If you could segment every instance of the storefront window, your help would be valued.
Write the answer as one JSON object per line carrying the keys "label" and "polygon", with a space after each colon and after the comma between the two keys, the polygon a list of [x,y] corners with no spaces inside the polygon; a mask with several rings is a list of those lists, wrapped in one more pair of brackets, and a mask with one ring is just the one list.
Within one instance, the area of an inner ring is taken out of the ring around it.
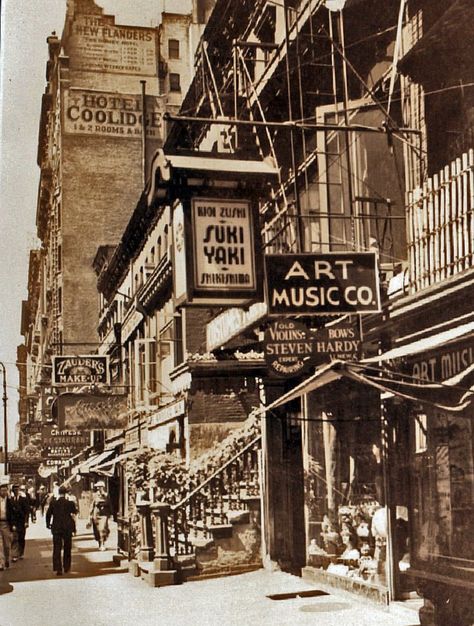
{"label": "storefront window", "polygon": [[380,403],[378,393],[365,389],[363,394],[359,394],[352,383],[340,382],[326,387],[323,394],[319,391],[309,395],[307,401],[308,420],[306,424],[305,459],[305,497],[307,548],[307,564],[331,573],[383,585],[386,579],[387,523],[382,469]]}
{"label": "storefront window", "polygon": [[[413,540],[413,555],[418,564],[428,564],[429,568],[445,573],[450,572],[462,576],[474,570],[474,545],[472,538],[474,531],[474,481],[473,428],[472,419],[468,416],[460,417],[437,410],[431,410],[422,421],[416,411],[412,415],[412,443],[414,452],[412,460]],[[420,447],[418,430],[421,422],[424,426],[425,448]]]}

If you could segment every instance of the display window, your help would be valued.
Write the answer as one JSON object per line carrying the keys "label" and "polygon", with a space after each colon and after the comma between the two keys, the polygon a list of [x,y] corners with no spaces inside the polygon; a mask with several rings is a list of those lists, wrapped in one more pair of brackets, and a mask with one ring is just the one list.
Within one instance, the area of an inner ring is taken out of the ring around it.
{"label": "display window", "polygon": [[346,381],[340,381],[308,395],[306,401],[308,418],[305,424],[305,506],[307,549],[307,565],[323,569],[329,572],[386,587],[387,549],[387,514],[384,489],[380,408],[380,395],[366,386],[361,394],[360,387]]}
{"label": "display window", "polygon": [[446,575],[451,575],[461,578],[474,578],[474,545],[472,538],[474,531],[474,435],[472,416],[464,414],[460,416],[433,409],[422,412],[413,410],[411,416],[411,446],[412,552],[412,558],[418,568],[428,569]]}

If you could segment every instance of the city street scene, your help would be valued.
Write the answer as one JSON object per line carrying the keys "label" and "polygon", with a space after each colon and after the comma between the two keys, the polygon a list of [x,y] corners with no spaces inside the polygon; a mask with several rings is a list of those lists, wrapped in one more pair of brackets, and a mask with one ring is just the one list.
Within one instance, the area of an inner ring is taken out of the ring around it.
{"label": "city street scene", "polygon": [[0,364],[0,626],[54,626],[223,625],[474,626],[474,2],[465,0],[7,0],[2,3],[1,163],[2,229]]}

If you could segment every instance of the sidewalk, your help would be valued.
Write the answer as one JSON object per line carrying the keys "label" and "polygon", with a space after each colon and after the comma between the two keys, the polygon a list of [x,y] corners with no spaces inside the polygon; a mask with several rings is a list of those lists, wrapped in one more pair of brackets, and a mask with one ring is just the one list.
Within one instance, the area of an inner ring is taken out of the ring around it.
{"label": "sidewalk", "polygon": [[[85,529],[84,522],[80,522],[78,535],[74,540],[71,574],[60,577],[53,575],[51,563],[52,539],[41,518],[28,531],[25,559],[14,564],[0,579],[0,618],[0,626],[85,626],[191,626],[240,626],[245,623],[254,626],[413,626],[419,623],[416,614],[395,615],[351,597],[334,594],[273,600],[268,595],[314,590],[315,586],[288,574],[262,570],[237,576],[187,583],[183,585],[154,589],[112,565],[113,548],[105,552],[99,552],[90,532]],[[108,544],[113,547],[115,539],[111,536]]]}

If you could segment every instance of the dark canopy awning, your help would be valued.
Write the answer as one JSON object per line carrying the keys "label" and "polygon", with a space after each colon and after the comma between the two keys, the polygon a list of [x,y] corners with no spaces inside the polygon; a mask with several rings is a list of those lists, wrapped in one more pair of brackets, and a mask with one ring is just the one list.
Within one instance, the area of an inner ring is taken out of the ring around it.
{"label": "dark canopy awning", "polygon": [[461,414],[470,406],[474,396],[474,364],[468,367],[457,375],[441,383],[422,381],[384,366],[361,362],[334,361],[317,369],[315,373],[297,386],[266,407],[267,411],[287,403],[291,400],[345,377],[362,384],[368,385],[377,389],[384,393],[388,393],[416,403],[430,405],[445,411]]}

